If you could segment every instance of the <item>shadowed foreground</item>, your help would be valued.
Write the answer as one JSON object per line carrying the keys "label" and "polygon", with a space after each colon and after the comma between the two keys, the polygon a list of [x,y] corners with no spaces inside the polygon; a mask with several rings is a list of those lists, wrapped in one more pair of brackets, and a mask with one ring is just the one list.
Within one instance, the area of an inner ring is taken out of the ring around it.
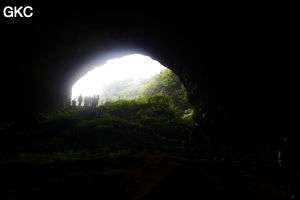
{"label": "shadowed foreground", "polygon": [[223,158],[213,159],[200,149],[194,149],[189,138],[193,129],[193,124],[190,118],[190,113],[183,112],[175,108],[166,97],[160,96],[151,97],[148,102],[127,101],[123,100],[107,104],[93,109],[87,108],[77,108],[43,115],[41,119],[31,124],[13,124],[2,128],[0,144],[1,151],[0,174],[0,199],[100,199],[138,199],[142,200],[151,199],[250,199],[288,199],[287,185],[283,174],[278,167],[271,165],[275,161],[262,150],[254,152],[261,155],[262,159],[251,159],[242,154],[236,158],[228,152]]}
{"label": "shadowed foreground", "polygon": [[258,180],[247,178],[241,174],[239,170],[233,165],[215,161],[203,160],[189,160],[164,154],[145,154],[133,157],[127,157],[109,158],[86,161],[77,161],[61,163],[54,163],[46,165],[23,164],[7,164],[1,166],[1,185],[3,185],[0,199],[112,199],[246,199],[287,199],[287,194],[284,189],[266,179],[262,180]]}

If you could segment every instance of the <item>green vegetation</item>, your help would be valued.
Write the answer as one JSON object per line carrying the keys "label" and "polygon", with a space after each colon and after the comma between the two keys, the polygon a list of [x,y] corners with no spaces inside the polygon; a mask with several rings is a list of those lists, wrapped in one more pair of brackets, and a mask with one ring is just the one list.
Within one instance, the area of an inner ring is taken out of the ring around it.
{"label": "green vegetation", "polygon": [[28,127],[19,126],[18,124],[9,125],[5,124],[0,124],[0,138],[1,158],[0,162],[27,162],[46,163],[58,161],[73,160],[83,160],[107,157],[115,157],[129,155],[133,155],[137,153],[146,152],[183,153],[193,128],[192,111],[189,104],[186,99],[186,92],[184,87],[176,75],[167,69],[147,80],[134,84],[132,80],[122,80],[122,82],[115,82],[107,86],[101,96],[102,104],[97,107],[80,107],[47,113],[42,113],[39,120],[35,123]]}
{"label": "green vegetation", "polygon": [[46,163],[59,161],[76,160],[84,160],[107,157],[116,157],[146,152],[182,153],[185,149],[193,127],[193,123],[191,118],[187,117],[184,111],[175,106],[171,98],[167,96],[159,95],[155,95],[147,98],[136,100],[121,100],[113,102],[107,102],[103,105],[96,108],[78,108],[55,112],[42,114],[42,118],[37,122],[29,127],[16,128],[12,127],[4,129],[1,134],[1,162],[23,162]]}
{"label": "green vegetation", "polygon": [[100,95],[102,96],[102,101],[114,101],[122,99],[136,99],[141,100],[146,98],[147,99],[154,95],[159,94],[170,97],[174,103],[175,106],[183,110],[190,108],[190,105],[187,100],[187,95],[186,91],[179,78],[169,69],[164,69],[161,73],[154,76],[141,82],[134,83],[132,79],[128,79],[114,82],[104,88],[104,93]]}

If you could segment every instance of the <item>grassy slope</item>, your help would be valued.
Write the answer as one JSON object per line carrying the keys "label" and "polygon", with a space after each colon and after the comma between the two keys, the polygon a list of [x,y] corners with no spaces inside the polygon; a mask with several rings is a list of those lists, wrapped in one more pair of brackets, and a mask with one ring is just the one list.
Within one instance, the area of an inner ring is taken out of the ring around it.
{"label": "grassy slope", "polygon": [[191,119],[184,119],[181,112],[174,107],[168,100],[163,97],[157,97],[148,102],[140,102],[132,100],[120,100],[116,102],[109,102],[102,106],[95,108],[78,108],[57,112],[44,114],[42,119],[38,122],[27,128],[12,128],[4,130],[1,132],[2,162],[33,162],[44,163],[63,160],[92,159],[102,157],[114,157],[142,152],[179,152],[184,149],[192,128],[192,123]]}

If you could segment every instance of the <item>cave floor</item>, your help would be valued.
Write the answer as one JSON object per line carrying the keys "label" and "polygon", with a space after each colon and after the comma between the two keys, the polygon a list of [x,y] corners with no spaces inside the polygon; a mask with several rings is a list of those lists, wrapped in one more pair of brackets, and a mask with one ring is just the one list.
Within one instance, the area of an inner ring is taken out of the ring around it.
{"label": "cave floor", "polygon": [[109,158],[83,161],[61,162],[41,165],[27,164],[3,164],[0,166],[1,170],[1,186],[0,199],[108,199],[200,199],[242,199],[246,200],[255,199],[288,199],[288,193],[284,187],[276,182],[265,179],[256,179],[241,175],[238,168],[234,165],[219,161],[196,159],[188,159],[178,156],[163,154],[143,154],[136,156],[127,156],[116,158]]}

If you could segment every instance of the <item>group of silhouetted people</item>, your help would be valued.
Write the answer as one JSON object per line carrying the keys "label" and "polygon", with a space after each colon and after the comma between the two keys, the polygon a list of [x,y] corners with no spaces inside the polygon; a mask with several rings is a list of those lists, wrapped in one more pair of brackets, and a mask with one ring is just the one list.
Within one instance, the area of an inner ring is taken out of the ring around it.
{"label": "group of silhouetted people", "polygon": [[80,93],[80,95],[77,99],[77,101],[75,97],[71,102],[71,106],[74,107],[78,106],[91,107],[96,107],[98,104],[100,98],[99,95],[89,96],[85,96],[83,97]]}

